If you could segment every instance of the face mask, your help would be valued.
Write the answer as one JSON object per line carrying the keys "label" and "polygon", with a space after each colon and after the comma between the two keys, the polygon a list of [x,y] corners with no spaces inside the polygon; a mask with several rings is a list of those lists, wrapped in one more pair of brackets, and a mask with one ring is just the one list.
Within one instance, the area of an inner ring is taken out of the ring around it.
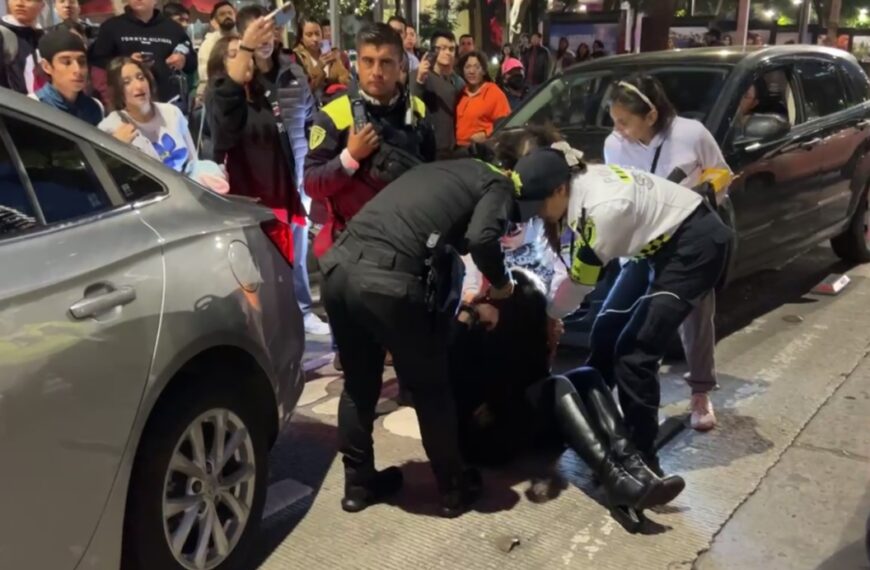
{"label": "face mask", "polygon": [[505,81],[507,87],[513,89],[518,90],[523,87],[524,79],[522,75],[517,74],[513,74],[508,76]]}

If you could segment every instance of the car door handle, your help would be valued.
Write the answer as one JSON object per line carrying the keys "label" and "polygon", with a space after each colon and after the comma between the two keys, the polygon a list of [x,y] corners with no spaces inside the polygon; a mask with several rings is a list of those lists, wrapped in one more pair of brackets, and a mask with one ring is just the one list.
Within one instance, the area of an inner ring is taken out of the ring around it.
{"label": "car door handle", "polygon": [[856,125],[857,128],[862,131],[869,127],[870,127],[870,119],[864,119],[866,120],[859,121]]}
{"label": "car door handle", "polygon": [[810,150],[814,148],[823,141],[822,139],[817,137],[812,139],[808,141],[803,142],[798,145],[800,149],[806,150]]}
{"label": "car door handle", "polygon": [[132,287],[124,286],[90,297],[86,297],[76,302],[70,306],[69,310],[73,317],[77,319],[83,319],[97,316],[108,311],[112,308],[130,303],[136,299],[136,290]]}

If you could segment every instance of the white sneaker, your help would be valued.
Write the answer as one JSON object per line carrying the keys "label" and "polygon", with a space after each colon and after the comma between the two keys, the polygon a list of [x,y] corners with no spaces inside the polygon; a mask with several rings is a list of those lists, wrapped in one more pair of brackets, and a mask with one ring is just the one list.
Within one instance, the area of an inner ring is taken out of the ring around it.
{"label": "white sneaker", "polygon": [[310,313],[304,316],[304,329],[307,334],[319,336],[325,336],[330,334],[330,328],[328,324],[322,320],[314,313]]}

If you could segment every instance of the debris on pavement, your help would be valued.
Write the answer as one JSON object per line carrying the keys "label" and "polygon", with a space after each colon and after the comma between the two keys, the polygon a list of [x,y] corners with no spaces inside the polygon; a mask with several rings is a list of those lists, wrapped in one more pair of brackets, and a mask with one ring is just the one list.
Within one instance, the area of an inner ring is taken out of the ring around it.
{"label": "debris on pavement", "polygon": [[509,553],[515,548],[520,545],[521,541],[518,537],[506,535],[501,537],[497,538],[495,542],[497,547],[504,553]]}

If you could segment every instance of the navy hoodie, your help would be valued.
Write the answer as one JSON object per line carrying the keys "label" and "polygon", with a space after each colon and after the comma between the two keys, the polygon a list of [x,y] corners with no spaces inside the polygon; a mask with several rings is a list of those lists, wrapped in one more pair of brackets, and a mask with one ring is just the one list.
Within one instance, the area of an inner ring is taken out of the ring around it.
{"label": "navy hoodie", "polygon": [[[97,38],[92,47],[90,62],[93,66],[106,69],[113,58],[120,56],[130,56],[136,53],[143,53],[153,58],[152,72],[155,78],[159,102],[168,102],[179,93],[179,83],[173,79],[173,72],[166,63],[166,59],[170,57],[177,48],[186,54],[185,73],[191,73],[196,69],[197,59],[190,40],[185,31],[179,24],[155,10],[151,19],[147,22],[143,22],[134,15],[128,7],[123,14],[110,18],[100,26]],[[104,100],[108,101],[103,85],[99,85],[95,75],[94,81]]]}
{"label": "navy hoodie", "polygon": [[35,94],[35,97],[42,102],[77,117],[82,120],[92,125],[96,126],[103,118],[103,110],[97,101],[83,93],[79,93],[75,101],[73,102],[68,101],[56,90],[52,84],[47,84]]}

